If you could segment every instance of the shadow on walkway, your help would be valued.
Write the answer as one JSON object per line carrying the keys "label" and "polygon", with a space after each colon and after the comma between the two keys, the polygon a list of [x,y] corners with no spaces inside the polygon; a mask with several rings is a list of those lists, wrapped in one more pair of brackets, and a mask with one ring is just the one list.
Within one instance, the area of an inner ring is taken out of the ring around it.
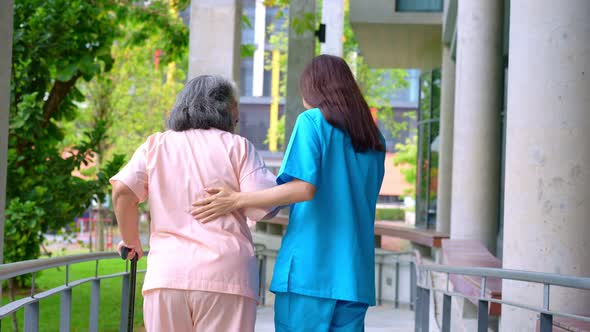
{"label": "shadow on walkway", "polygon": [[[369,308],[365,324],[365,332],[410,332],[414,331],[414,312],[409,310],[407,307],[401,307],[398,309],[394,309],[393,306],[387,305],[375,307]],[[274,332],[273,313],[273,309],[270,307],[259,307],[258,312],[256,326],[256,332]]]}

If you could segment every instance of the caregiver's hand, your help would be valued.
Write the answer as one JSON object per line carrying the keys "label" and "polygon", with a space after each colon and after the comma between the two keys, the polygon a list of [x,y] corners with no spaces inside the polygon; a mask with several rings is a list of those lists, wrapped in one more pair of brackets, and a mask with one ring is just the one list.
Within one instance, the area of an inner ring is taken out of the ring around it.
{"label": "caregiver's hand", "polygon": [[206,223],[228,214],[240,208],[240,193],[236,192],[229,188],[225,187],[219,187],[215,188],[206,188],[205,191],[212,196],[193,202],[191,211],[190,212],[193,217],[202,223]]}

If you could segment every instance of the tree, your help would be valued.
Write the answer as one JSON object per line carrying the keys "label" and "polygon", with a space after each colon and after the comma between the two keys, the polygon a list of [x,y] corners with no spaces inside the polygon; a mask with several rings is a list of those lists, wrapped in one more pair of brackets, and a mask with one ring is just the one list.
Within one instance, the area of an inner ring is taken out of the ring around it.
{"label": "tree", "polygon": [[[164,63],[160,60],[164,55],[162,51],[166,42],[159,34],[153,34],[143,41],[141,45],[129,44],[129,39],[140,26],[129,21],[125,26],[126,34],[120,37],[117,44],[112,47],[112,55],[115,61],[112,70],[106,75],[98,76],[89,82],[83,82],[79,86],[86,98],[87,103],[79,109],[79,116],[76,122],[67,123],[62,126],[67,135],[62,144],[65,148],[78,140],[83,128],[93,127],[99,120],[107,123],[109,139],[98,147],[93,160],[95,167],[87,170],[84,175],[95,177],[102,167],[102,161],[119,154],[129,156],[143,143],[148,135],[165,130],[165,119],[174,102],[176,94],[182,87],[182,82],[185,78],[185,72],[176,68],[175,62]],[[105,229],[101,209],[97,215],[96,221],[98,250],[104,250]],[[177,57],[167,59],[174,60],[185,57],[187,48],[182,44]],[[102,202],[97,199],[97,204],[100,208]]]}
{"label": "tree", "polygon": [[417,172],[417,145],[414,137],[408,139],[404,144],[400,143],[396,144],[396,154],[393,159],[394,159],[394,165],[401,166],[400,171],[404,177],[404,178],[407,183],[412,185],[410,189],[406,189],[404,194],[408,196],[415,197],[415,188]]}
{"label": "tree", "polygon": [[85,82],[110,71],[113,66],[111,51],[115,41],[125,33],[123,22],[134,22],[144,25],[129,40],[129,44],[140,44],[154,32],[159,32],[168,42],[163,52],[169,56],[174,54],[175,45],[186,43],[187,32],[182,22],[171,21],[166,13],[167,1],[152,1],[149,6],[139,6],[130,1],[104,0],[17,0],[15,4],[8,161],[5,262],[11,262],[37,258],[40,254],[39,246],[46,232],[64,227],[86,208],[93,197],[104,197],[109,177],[115,173],[123,163],[123,157],[115,156],[90,181],[72,176],[73,171],[88,163],[94,154],[106,140],[108,122],[99,121],[82,132],[82,137],[64,151],[61,144],[65,137],[61,123],[75,120],[79,113],[77,105],[83,102],[85,97],[78,85],[82,78]]}

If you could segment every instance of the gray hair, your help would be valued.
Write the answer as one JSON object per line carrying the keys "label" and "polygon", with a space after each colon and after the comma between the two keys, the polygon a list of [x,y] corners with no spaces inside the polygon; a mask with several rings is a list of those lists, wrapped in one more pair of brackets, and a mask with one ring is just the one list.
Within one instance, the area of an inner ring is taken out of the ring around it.
{"label": "gray hair", "polygon": [[229,80],[217,75],[201,75],[189,81],[178,95],[167,122],[167,127],[174,131],[184,131],[192,129],[207,129],[214,128],[225,131],[233,132],[235,123],[230,109],[237,103],[237,95],[235,84]]}

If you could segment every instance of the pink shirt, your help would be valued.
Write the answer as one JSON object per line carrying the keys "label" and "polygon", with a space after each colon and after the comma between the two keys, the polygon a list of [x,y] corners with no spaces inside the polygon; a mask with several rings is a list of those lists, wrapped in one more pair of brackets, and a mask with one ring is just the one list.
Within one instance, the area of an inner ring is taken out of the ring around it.
{"label": "pink shirt", "polygon": [[150,251],[148,257],[148,266],[143,288],[143,292],[153,289],[164,288],[207,291],[234,294],[257,299],[258,291],[258,269],[250,231],[246,219],[261,220],[269,211],[261,209],[247,209],[205,224],[195,221],[188,212],[193,201],[203,195],[203,188],[222,184],[238,191],[246,192],[269,188],[275,186],[275,176],[265,168],[264,162],[250,142],[243,137],[215,129],[178,132],[168,131],[152,135],[139,148],[128,163],[111,181],[119,181],[127,185],[141,201],[148,200],[151,216],[150,239]]}

